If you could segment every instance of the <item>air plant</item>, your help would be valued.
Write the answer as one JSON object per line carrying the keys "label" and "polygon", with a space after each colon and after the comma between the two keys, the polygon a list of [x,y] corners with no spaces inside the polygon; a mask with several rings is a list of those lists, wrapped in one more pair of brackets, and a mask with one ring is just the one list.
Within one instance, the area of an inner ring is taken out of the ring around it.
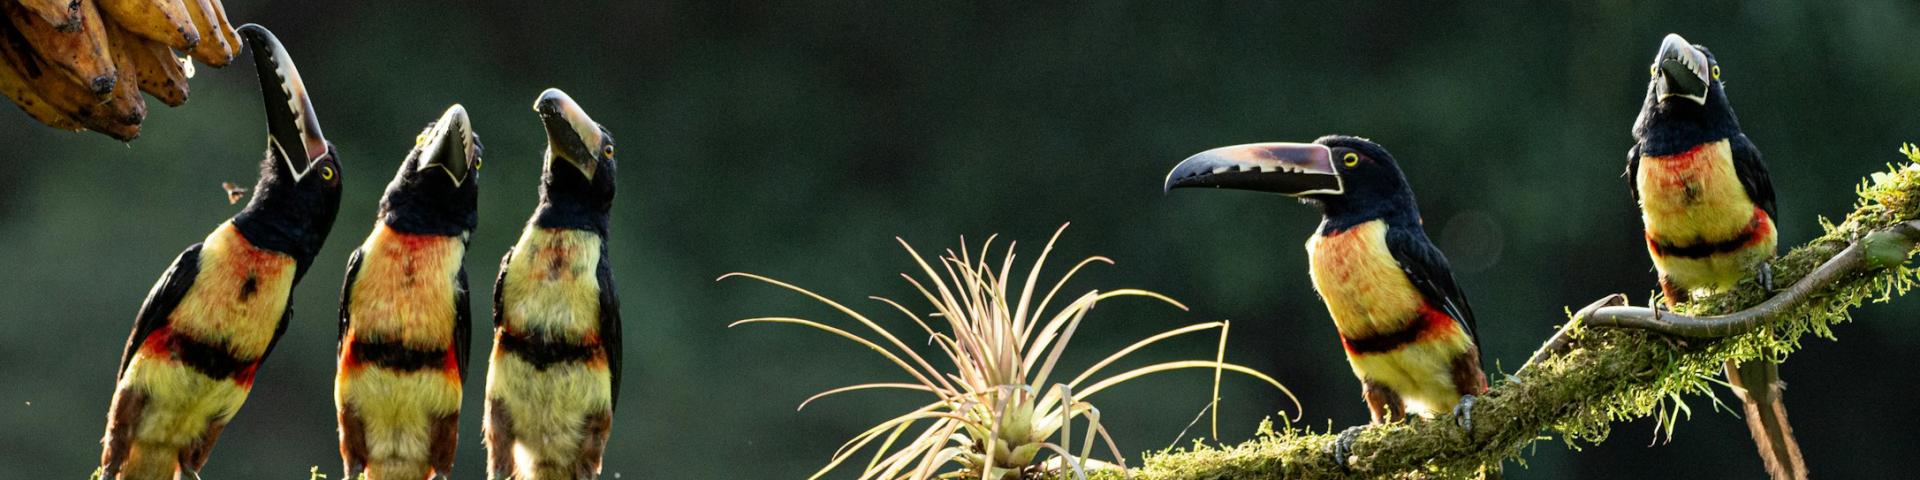
{"label": "air plant", "polygon": [[[963,243],[959,253],[949,250],[932,265],[906,242],[896,238],[925,274],[925,282],[909,274],[901,274],[933,307],[924,317],[891,298],[871,297],[906,316],[954,369],[945,372],[877,322],[847,306],[809,290],[767,277],[740,272],[722,276],[750,278],[797,292],[840,311],[872,333],[868,336],[812,320],[789,317],[765,317],[740,320],[729,326],[760,323],[796,324],[831,333],[866,347],[904,370],[913,381],[863,383],[824,391],[800,403],[800,408],[823,397],[861,390],[888,389],[924,392],[934,397],[930,403],[873,426],[844,443],[812,478],[818,478],[848,461],[870,444],[879,443],[858,479],[925,479],[937,476],[1006,480],[1069,472],[1078,479],[1090,468],[1125,468],[1125,458],[1101,422],[1101,413],[1088,399],[1109,388],[1149,374],[1178,369],[1206,368],[1214,371],[1212,410],[1214,438],[1218,438],[1219,381],[1223,371],[1234,371],[1262,380],[1287,394],[1299,411],[1299,400],[1275,379],[1252,369],[1223,361],[1229,323],[1224,321],[1193,324],[1148,337],[1114,353],[1064,382],[1054,368],[1086,315],[1098,302],[1115,297],[1147,297],[1186,310],[1184,304],[1146,290],[1087,291],[1051,314],[1045,313],[1068,279],[1088,264],[1113,262],[1097,255],[1078,262],[1033,304],[1042,265],[1067,226],[1063,225],[1052,237],[1015,293],[1013,245],[1008,246],[997,268],[988,259],[994,238],[982,243],[976,260]],[[1216,329],[1221,333],[1215,359],[1160,362],[1095,380],[1098,373],[1137,350],[1174,337]],[[1111,464],[1092,458],[1097,442],[1111,454]],[[960,469],[941,473],[952,462]],[[906,436],[917,425],[923,425],[916,435]]]}

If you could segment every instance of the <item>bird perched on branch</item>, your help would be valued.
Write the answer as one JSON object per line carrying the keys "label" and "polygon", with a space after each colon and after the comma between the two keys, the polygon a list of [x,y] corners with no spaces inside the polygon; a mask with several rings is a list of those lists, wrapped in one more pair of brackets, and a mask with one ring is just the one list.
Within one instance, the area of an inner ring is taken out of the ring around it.
{"label": "bird perched on branch", "polygon": [[265,100],[269,137],[254,196],[243,210],[179,256],[146,297],[124,351],[104,439],[103,478],[133,480],[196,478],[219,434],[237,412],[250,391],[258,368],[286,329],[291,315],[290,292],[310,269],[332,226],[340,202],[342,171],[333,147],[323,136],[303,81],[284,47],[267,29],[249,24],[238,31],[252,48]]}
{"label": "bird perched on branch", "polygon": [[[1381,146],[1356,136],[1325,136],[1312,143],[1259,143],[1211,149],[1183,160],[1167,177],[1164,188],[1214,187],[1286,194],[1318,207],[1324,219],[1307,244],[1311,279],[1332,317],[1375,424],[1397,421],[1409,414],[1428,415],[1453,407],[1464,425],[1469,426],[1472,396],[1486,392],[1487,381],[1480,365],[1472,312],[1443,254],[1426,236],[1413,193],[1392,155]],[[1335,459],[1344,465],[1353,429],[1336,446]]]}
{"label": "bird perched on branch", "polygon": [[533,105],[544,126],[549,143],[545,155],[539,203],[516,245],[504,256],[494,288],[494,343],[487,380],[484,427],[489,461],[489,478],[522,480],[589,479],[598,476],[620,386],[621,356],[620,313],[606,243],[615,182],[614,140],[607,130],[592,120],[566,93],[548,88]]}
{"label": "bird perched on branch", "polygon": [[470,310],[468,280],[463,263],[469,238],[477,223],[477,179],[482,149],[464,108],[455,104],[421,133],[383,196],[373,233],[350,257],[341,299],[336,403],[346,479],[364,474],[366,480],[449,478],[457,444],[458,417],[469,355]]}
{"label": "bird perched on branch", "polygon": [[[1772,290],[1769,262],[1776,254],[1776,199],[1762,155],[1743,132],[1725,93],[1718,61],[1706,47],[1691,44],[1678,34],[1666,35],[1650,69],[1651,77],[1644,103],[1632,130],[1636,143],[1629,151],[1627,176],[1643,215],[1645,238],[1668,307],[1688,301],[1696,291],[1722,291],[1733,287],[1751,275],[1766,289]],[[1727,377],[1744,403],[1748,425],[1768,471],[1776,479],[1806,478],[1805,465],[1786,418],[1777,364],[1762,359],[1744,364],[1727,363]]]}

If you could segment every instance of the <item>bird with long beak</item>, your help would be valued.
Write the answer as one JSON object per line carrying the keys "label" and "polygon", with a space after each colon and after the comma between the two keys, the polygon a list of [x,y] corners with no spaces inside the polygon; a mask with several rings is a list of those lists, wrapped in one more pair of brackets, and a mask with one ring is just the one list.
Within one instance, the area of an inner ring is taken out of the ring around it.
{"label": "bird with long beak", "polygon": [[477,184],[482,148],[464,108],[455,104],[421,133],[384,194],[372,234],[351,255],[341,296],[335,396],[345,477],[370,480],[450,478],[457,441],[458,417],[469,351],[470,313],[468,279],[463,263],[469,238],[477,223]]}
{"label": "bird with long beak", "polygon": [[[1698,292],[1724,291],[1752,276],[1765,289],[1772,290],[1769,262],[1776,253],[1776,201],[1767,168],[1753,142],[1743,133],[1723,88],[1720,65],[1708,48],[1692,44],[1677,34],[1666,35],[1652,64],[1647,94],[1632,131],[1636,144],[1629,150],[1627,174],[1633,195],[1641,207],[1648,251],[1658,272],[1664,299],[1669,307],[1688,301]],[[1741,364],[1729,362],[1726,367],[1728,380],[1743,402],[1749,428],[1769,473],[1776,479],[1807,478],[1804,462],[1787,421],[1777,363],[1761,360]]]}
{"label": "bird with long beak", "polygon": [[[1429,416],[1452,407],[1463,426],[1470,426],[1472,398],[1488,389],[1481,369],[1472,313],[1465,296],[1455,282],[1447,259],[1426,235],[1413,193],[1392,155],[1374,142],[1351,136],[1325,136],[1312,143],[1263,143],[1214,148],[1183,160],[1166,178],[1165,189],[1207,187],[1277,193],[1296,197],[1322,211],[1323,221],[1306,243],[1311,281],[1328,309],[1374,423],[1396,422],[1410,414]],[[1344,466],[1354,430],[1350,428],[1336,445],[1335,458]]]}
{"label": "bird with long beak", "polygon": [[251,48],[264,95],[269,136],[254,196],[243,210],[178,256],[147,296],[123,353],[103,443],[102,478],[133,480],[196,478],[220,433],[239,410],[252,387],[258,369],[286,329],[292,310],[288,299],[329,234],[340,202],[342,172],[334,148],[323,136],[301,76],[282,44],[266,29],[250,23],[237,31]]}
{"label": "bird with long beak", "polygon": [[486,385],[484,434],[489,458],[489,478],[522,480],[587,479],[598,477],[620,386],[621,356],[621,322],[607,245],[609,214],[615,190],[615,150],[612,136],[565,93],[549,88],[533,104],[548,136],[538,205],[517,243],[504,255],[494,289],[494,343]]}

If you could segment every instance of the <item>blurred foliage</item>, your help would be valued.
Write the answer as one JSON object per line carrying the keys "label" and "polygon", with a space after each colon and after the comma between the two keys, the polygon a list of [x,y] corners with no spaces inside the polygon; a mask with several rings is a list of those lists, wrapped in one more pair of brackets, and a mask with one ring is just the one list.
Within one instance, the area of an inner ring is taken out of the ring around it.
{"label": "blurred foliage", "polygon": [[[816,467],[878,412],[915,407],[886,395],[852,397],[792,411],[812,391],[894,374],[862,351],[825,351],[780,331],[723,329],[727,321],[760,313],[831,314],[801,298],[711,280],[744,269],[803,283],[830,297],[909,296],[890,237],[938,245],[994,233],[1034,239],[1071,220],[1077,240],[1056,253],[1064,258],[1101,253],[1119,265],[1085,273],[1085,285],[1135,284],[1193,305],[1194,312],[1113,308],[1077,348],[1103,352],[1181,324],[1234,319],[1233,356],[1302,393],[1308,426],[1362,424],[1367,416],[1326,314],[1308,285],[1302,244],[1318,218],[1284,198],[1249,194],[1162,196],[1158,182],[1179,158],[1213,146],[1347,133],[1373,137],[1401,158],[1439,245],[1450,254],[1479,316],[1488,368],[1512,370],[1550,333],[1562,310],[1610,292],[1651,293],[1654,283],[1622,172],[1630,124],[1644,94],[1646,64],[1665,32],[1680,32],[1717,53],[1745,129],[1770,160],[1780,198],[1782,244],[1800,244],[1822,232],[1812,218],[1847,212],[1857,179],[1886,165],[1885,149],[1920,135],[1920,58],[1910,53],[1920,7],[1907,1],[1601,2],[1546,4],[1502,0],[1444,7],[1406,2],[1143,2],[1052,6],[1017,2],[608,2],[603,5],[235,2],[231,17],[272,27],[299,61],[326,131],[342,152],[348,192],[333,238],[296,294],[294,322],[205,473],[211,478],[278,478],[338,470],[331,391],[338,291],[347,253],[367,235],[377,198],[419,128],[450,103],[466,104],[489,148],[470,274],[489,279],[532,207],[543,137],[529,105],[543,87],[564,87],[621,140],[623,168],[612,243],[628,324],[628,388],[609,448],[606,472],[652,478],[790,478]],[[256,83],[247,69],[200,70],[187,106],[150,112],[146,134],[130,146],[44,128],[11,108],[0,119],[0,323],[0,463],[31,477],[77,476],[93,469],[116,361],[136,307],[171,258],[232,213],[219,183],[251,184],[265,137]],[[1920,420],[1861,413],[1895,411],[1920,372],[1920,334],[1895,320],[1915,315],[1911,303],[1862,308],[1841,342],[1812,342],[1784,368],[1796,430],[1814,471],[1838,478],[1891,476],[1895,464],[1851,459],[1895,457],[1920,440]],[[1650,444],[1652,422],[1617,425],[1611,442],[1576,453],[1544,443],[1508,478],[1718,477],[1761,473],[1742,422],[1725,413],[1695,415],[1670,442]],[[1175,375],[1107,392],[1103,422],[1133,454],[1171,444],[1207,401],[1208,377]],[[1243,441],[1286,400],[1255,382],[1228,380],[1223,391],[1223,440]],[[479,381],[468,387],[458,477],[481,472]],[[1142,356],[1148,362],[1208,356],[1214,345],[1200,342]]]}

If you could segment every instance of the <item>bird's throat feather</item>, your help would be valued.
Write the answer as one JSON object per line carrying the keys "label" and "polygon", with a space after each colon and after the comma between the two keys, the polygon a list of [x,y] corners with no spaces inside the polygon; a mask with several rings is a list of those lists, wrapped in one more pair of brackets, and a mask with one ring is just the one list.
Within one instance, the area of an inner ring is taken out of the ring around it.
{"label": "bird's throat feather", "polygon": [[1360,224],[1348,229],[1312,237],[1307,244],[1312,282],[1326,304],[1342,338],[1368,338],[1401,330],[1417,318],[1423,302],[1420,296],[1388,249],[1386,242],[1387,224],[1378,220]]}
{"label": "bird's throat feather", "polygon": [[514,249],[502,287],[502,304],[506,312],[501,312],[506,328],[516,333],[577,341],[597,337],[600,301],[597,271],[603,240],[594,232],[571,229],[552,229],[529,226]]}
{"label": "bird's throat feather", "polygon": [[238,232],[230,222],[218,228],[204,240],[200,256],[199,272],[194,282],[169,317],[168,326],[177,335],[190,337],[205,343],[223,345],[234,358],[246,360],[258,359],[265,353],[285,312],[297,267],[295,259],[285,254],[256,247]]}
{"label": "bird's throat feather", "polygon": [[1732,238],[1747,230],[1757,210],[1737,176],[1728,141],[1720,140],[1673,155],[1643,157],[1635,174],[1648,238],[1668,244],[1683,245],[1718,242]]}
{"label": "bird's throat feather", "polygon": [[349,309],[351,321],[348,334],[354,341],[374,343],[396,343],[415,350],[440,351],[452,349],[455,317],[455,297],[465,246],[458,237],[401,233],[381,224],[362,246],[362,262],[354,284]]}

